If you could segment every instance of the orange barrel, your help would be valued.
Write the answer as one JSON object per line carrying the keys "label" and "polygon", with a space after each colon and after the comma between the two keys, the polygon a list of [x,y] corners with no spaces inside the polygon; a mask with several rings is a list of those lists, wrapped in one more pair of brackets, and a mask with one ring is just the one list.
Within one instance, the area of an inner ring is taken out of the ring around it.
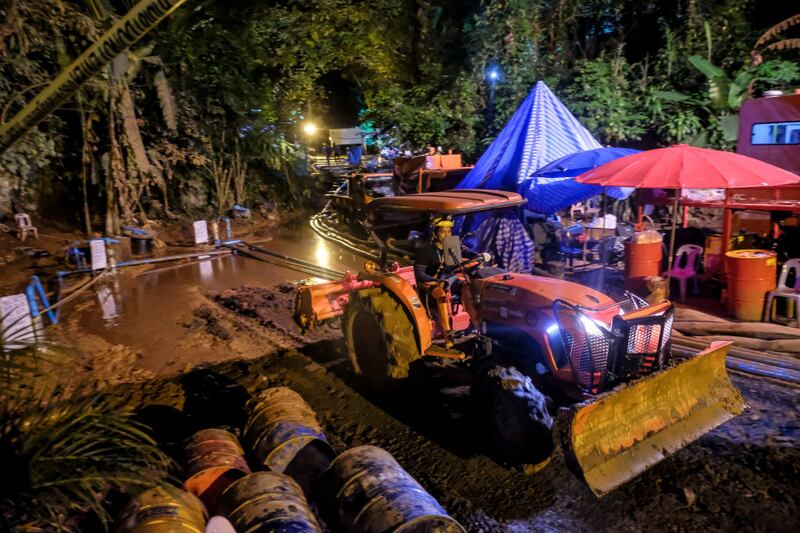
{"label": "orange barrel", "polygon": [[244,431],[244,438],[259,461],[271,471],[284,473],[292,477],[308,492],[314,479],[326,470],[335,454],[316,418],[316,414],[300,395],[287,387],[276,387],[263,390],[248,402],[247,408],[249,415]]}
{"label": "orange barrel", "polygon": [[235,435],[222,429],[206,429],[198,432],[189,438],[185,446],[186,464],[186,480],[184,484],[184,488],[200,498],[209,509],[213,510],[219,495],[234,481],[251,472],[244,457],[244,451]]}
{"label": "orange barrel", "polygon": [[625,268],[626,286],[633,286],[644,285],[644,280],[649,277],[660,276],[661,272],[662,250],[662,242],[656,242],[638,243],[632,242],[625,242]]}
{"label": "orange barrel", "polygon": [[242,533],[263,532],[320,533],[322,530],[309,506],[301,488],[291,477],[275,472],[261,471],[246,476],[236,481],[225,490],[221,498],[221,510],[237,531]]}
{"label": "orange barrel", "polygon": [[777,254],[771,251],[750,249],[730,251],[725,254],[725,267],[727,280],[726,303],[728,313],[738,319],[746,321],[758,321],[762,319],[766,294],[777,287]]}
{"label": "orange barrel", "polygon": [[164,485],[150,489],[139,494],[123,509],[117,522],[117,533],[203,533],[205,527],[206,513],[204,506],[198,498],[191,494],[171,485]]}
{"label": "orange barrel", "polygon": [[445,511],[435,499],[409,474],[398,464],[391,454],[378,447],[366,445],[350,449],[337,457],[332,463],[324,478],[335,501],[339,519],[344,531],[351,533],[382,533],[386,532],[421,533],[427,532],[450,533],[465,533],[463,527]]}

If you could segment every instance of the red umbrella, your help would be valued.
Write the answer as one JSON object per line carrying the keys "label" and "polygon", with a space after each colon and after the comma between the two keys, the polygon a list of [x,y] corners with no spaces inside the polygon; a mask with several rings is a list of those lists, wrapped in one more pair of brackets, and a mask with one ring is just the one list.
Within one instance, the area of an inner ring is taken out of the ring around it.
{"label": "red umbrella", "polygon": [[729,152],[700,148],[682,144],[638,153],[620,158],[583,173],[576,178],[576,182],[605,186],[671,189],[676,189],[674,203],[671,240],[668,261],[668,290],[673,258],[679,195],[679,189],[720,189],[779,186],[800,183],[800,177],[783,169],[753,158]]}

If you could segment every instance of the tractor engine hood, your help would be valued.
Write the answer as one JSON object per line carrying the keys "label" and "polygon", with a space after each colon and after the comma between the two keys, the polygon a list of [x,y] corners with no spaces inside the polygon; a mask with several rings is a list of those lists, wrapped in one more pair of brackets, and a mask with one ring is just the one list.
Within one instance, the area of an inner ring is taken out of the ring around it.
{"label": "tractor engine hood", "polygon": [[[618,313],[614,307],[615,301],[606,295],[593,289],[580,284],[564,280],[516,273],[502,273],[483,279],[480,291],[482,299],[487,300],[498,299],[509,300],[535,307],[550,307],[557,299],[575,306],[591,309],[611,307],[611,315]],[[607,319],[610,324],[611,317]]]}

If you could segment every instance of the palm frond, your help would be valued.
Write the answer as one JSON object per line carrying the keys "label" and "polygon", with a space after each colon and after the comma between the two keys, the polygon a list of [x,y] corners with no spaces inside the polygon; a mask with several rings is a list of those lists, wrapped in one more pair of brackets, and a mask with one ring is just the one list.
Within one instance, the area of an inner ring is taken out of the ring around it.
{"label": "palm frond", "polygon": [[800,49],[800,38],[793,39],[785,39],[772,44],[764,48],[764,51],[779,50]]}
{"label": "palm frond", "polygon": [[23,517],[28,526],[70,531],[77,529],[75,516],[91,513],[105,524],[111,519],[103,503],[106,494],[113,490],[132,494],[162,482],[174,466],[171,459],[158,448],[147,426],[132,420],[124,398],[104,396],[74,374],[65,370],[74,358],[62,358],[69,350],[53,343],[30,346],[11,352],[5,360],[0,360],[0,376],[14,373],[13,387],[0,387],[0,471],[13,472],[0,499],[0,516]]}
{"label": "palm frond", "polygon": [[790,17],[780,22],[769,29],[765,33],[760,36],[755,45],[755,48],[757,48],[774,38],[779,34],[789,28],[800,23],[800,12],[798,14]]}

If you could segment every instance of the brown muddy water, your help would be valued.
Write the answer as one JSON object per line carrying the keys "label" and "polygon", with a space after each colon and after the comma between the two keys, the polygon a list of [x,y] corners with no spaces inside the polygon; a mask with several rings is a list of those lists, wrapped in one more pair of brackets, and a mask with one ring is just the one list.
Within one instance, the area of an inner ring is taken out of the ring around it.
{"label": "brown muddy water", "polygon": [[[62,316],[81,332],[97,335],[111,344],[124,345],[142,354],[142,367],[157,373],[167,372],[177,365],[216,358],[215,347],[192,341],[190,330],[194,310],[206,301],[206,295],[241,286],[265,287],[310,278],[308,274],[242,256],[230,255],[197,260],[158,263],[141,267],[124,267],[115,279],[99,283],[62,310]],[[342,271],[360,269],[365,259],[341,250],[306,227],[293,230],[282,230],[273,235],[247,241],[277,253],[311,262],[319,266]],[[163,255],[187,253],[185,249],[168,249]]]}

